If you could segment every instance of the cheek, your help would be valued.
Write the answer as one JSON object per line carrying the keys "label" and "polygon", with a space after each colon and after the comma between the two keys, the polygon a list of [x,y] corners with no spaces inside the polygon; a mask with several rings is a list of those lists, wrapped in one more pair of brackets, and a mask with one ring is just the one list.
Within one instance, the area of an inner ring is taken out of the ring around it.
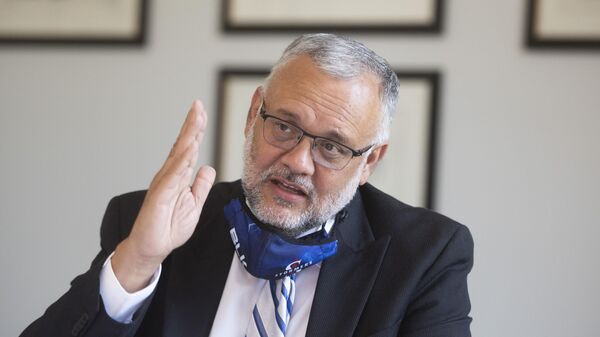
{"label": "cheek", "polygon": [[347,184],[352,183],[356,177],[356,175],[363,171],[363,163],[356,161],[355,163],[351,162],[347,167],[340,171],[323,169],[318,171],[313,177],[313,181],[320,196],[330,193],[333,193],[341,191],[345,188]]}
{"label": "cheek", "polygon": [[268,144],[265,144],[261,142],[256,142],[255,138],[255,142],[252,148],[252,154],[254,165],[258,168],[262,170],[266,170],[275,164],[278,158],[281,154],[279,150],[274,148]]}
{"label": "cheek", "polygon": [[315,188],[320,197],[321,196],[333,192],[338,191],[343,187],[346,181],[345,175],[341,174],[341,172],[325,169],[324,169],[317,165],[315,173],[312,178]]}

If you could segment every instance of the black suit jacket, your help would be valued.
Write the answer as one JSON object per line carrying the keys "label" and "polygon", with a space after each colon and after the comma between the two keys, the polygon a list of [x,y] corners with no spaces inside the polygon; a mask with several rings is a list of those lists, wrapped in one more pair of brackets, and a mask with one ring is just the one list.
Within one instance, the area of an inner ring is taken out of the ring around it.
{"label": "black suit jacket", "polygon": [[[306,336],[343,337],[349,336],[460,337],[470,336],[470,305],[467,288],[467,276],[473,264],[473,245],[471,235],[466,227],[432,211],[405,205],[367,184],[360,188],[351,202],[345,209],[346,216],[334,229],[339,242],[337,254],[323,262],[310,314]],[[163,263],[163,270],[156,289],[151,298],[136,313],[131,325],[114,322],[105,312],[99,292],[99,274],[103,261],[129,233],[144,198],[144,191],[130,193],[113,198],[108,205],[101,228],[101,251],[93,261],[90,270],[74,279],[69,291],[47,309],[43,316],[34,322],[22,333],[23,337],[46,336],[208,336],[220,301],[234,252],[223,214],[223,205],[242,191],[239,182],[218,184],[213,187],[205,205],[197,228],[188,242],[174,251]]]}

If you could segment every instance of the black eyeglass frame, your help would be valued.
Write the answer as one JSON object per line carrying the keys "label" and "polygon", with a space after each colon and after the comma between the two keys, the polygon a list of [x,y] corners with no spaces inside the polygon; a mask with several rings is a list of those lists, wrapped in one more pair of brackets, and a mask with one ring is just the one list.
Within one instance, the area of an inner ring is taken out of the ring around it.
{"label": "black eyeglass frame", "polygon": [[300,130],[302,134],[298,139],[296,145],[301,141],[304,136],[307,136],[313,140],[311,146],[314,147],[316,139],[322,139],[336,144],[350,151],[352,155],[349,161],[343,167],[339,168],[339,170],[343,169],[350,161],[352,158],[361,156],[372,148],[376,144],[372,144],[364,148],[357,150],[355,150],[346,145],[342,144],[338,142],[325,137],[317,136],[307,132],[295,124],[291,122],[269,114],[266,112],[265,105],[263,100],[259,108],[259,115],[265,122],[267,118],[272,118],[285,123],[291,125]]}

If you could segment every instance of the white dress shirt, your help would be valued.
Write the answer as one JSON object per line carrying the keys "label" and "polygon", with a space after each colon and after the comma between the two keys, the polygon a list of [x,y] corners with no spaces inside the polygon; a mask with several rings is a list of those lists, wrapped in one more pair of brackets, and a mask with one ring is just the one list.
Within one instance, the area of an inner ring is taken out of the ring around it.
{"label": "white dress shirt", "polygon": [[[231,265],[225,286],[211,330],[210,337],[241,337],[245,336],[247,326],[252,315],[252,311],[260,293],[267,280],[257,278],[248,273],[234,252]],[[128,293],[120,284],[113,271],[111,261],[112,253],[104,263],[100,276],[100,292],[107,314],[113,319],[122,323],[130,323],[134,314],[155,289],[161,272],[161,267],[158,268],[147,287],[135,293]],[[296,294],[292,312],[286,333],[286,337],[301,337],[306,335],[309,316],[320,270],[321,264],[319,263],[303,270],[296,275]],[[335,219],[330,219],[323,227],[310,230],[300,235],[304,236],[321,229],[329,232],[333,226]]]}
{"label": "white dress shirt", "polygon": [[[241,337],[245,336],[248,323],[252,316],[253,308],[267,280],[254,277],[246,271],[238,257],[234,254],[226,283],[209,337],[237,336]],[[286,330],[286,337],[300,337],[306,335],[307,326],[320,268],[320,263],[303,270],[296,275],[296,293],[291,317]]]}
{"label": "white dress shirt", "polygon": [[129,293],[122,287],[113,271],[111,260],[114,251],[106,260],[103,265],[100,275],[100,292],[106,312],[113,319],[121,323],[131,323],[134,314],[151,294],[155,288],[161,272],[161,266],[156,270],[147,287],[134,293]]}
{"label": "white dress shirt", "polygon": [[[237,256],[233,253],[231,266],[211,331],[210,337],[241,337],[245,336],[247,326],[252,314],[253,308],[261,291],[267,280],[257,278],[248,273]],[[122,323],[130,323],[134,314],[153,291],[159,279],[161,268],[158,268],[147,287],[135,293],[129,293],[121,287],[110,264],[112,254],[104,263],[100,276],[100,291],[107,314],[113,319]],[[293,310],[287,330],[286,337],[298,337],[305,336],[310,312],[320,269],[320,263],[303,270],[296,275],[296,293]]]}

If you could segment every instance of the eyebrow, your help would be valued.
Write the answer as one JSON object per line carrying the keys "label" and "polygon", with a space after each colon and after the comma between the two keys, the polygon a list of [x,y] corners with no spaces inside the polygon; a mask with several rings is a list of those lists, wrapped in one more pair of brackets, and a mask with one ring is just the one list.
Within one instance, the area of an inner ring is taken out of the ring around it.
{"label": "eyebrow", "polygon": [[[318,137],[324,138],[335,141],[343,145],[347,146],[348,138],[342,134],[334,130],[331,130],[321,135],[314,135]],[[296,114],[287,110],[282,109],[277,112],[284,116],[290,119],[284,119],[299,128],[305,130],[304,128],[300,127],[298,122],[299,120]],[[266,106],[265,109],[266,112]]]}

